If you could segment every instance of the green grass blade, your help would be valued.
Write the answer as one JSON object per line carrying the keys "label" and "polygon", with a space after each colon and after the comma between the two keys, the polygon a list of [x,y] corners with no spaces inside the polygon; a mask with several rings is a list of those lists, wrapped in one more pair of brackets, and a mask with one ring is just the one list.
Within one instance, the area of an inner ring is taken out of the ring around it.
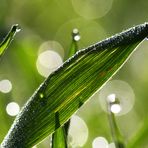
{"label": "green grass blade", "polygon": [[[59,127],[63,125],[80,107],[83,104],[98,90],[117,72],[129,57],[134,50],[140,42],[148,36],[148,24],[147,23],[137,26],[98,43],[76,53],[73,57],[69,59],[60,67],[47,78],[35,92],[25,105],[19,114],[16,118],[12,126],[7,135],[2,143],[2,147],[13,148],[27,148],[32,146],[36,144],[42,140],[48,135],[52,133]],[[59,125],[57,127],[56,121],[59,121]]]}
{"label": "green grass blade", "polygon": [[109,120],[112,134],[113,140],[116,146],[116,148],[125,148],[124,140],[121,134],[119,127],[117,125],[114,113],[110,112],[109,116]]}
{"label": "green grass blade", "polygon": [[16,25],[13,25],[11,28],[11,29],[3,41],[0,45],[0,60],[2,56],[2,55],[8,47],[11,42],[13,39],[16,33],[16,32],[20,31],[19,27],[16,23]]}
{"label": "green grass blade", "polygon": [[[70,118],[64,125],[56,130],[52,135],[52,143],[51,147],[54,148],[67,148],[68,146],[68,142],[67,140],[68,136],[68,132],[70,124]],[[73,29],[72,34],[72,40],[71,47],[70,47],[68,56],[65,58],[67,59],[75,54],[78,50],[78,44],[77,44],[80,38],[80,37],[78,29]]]}

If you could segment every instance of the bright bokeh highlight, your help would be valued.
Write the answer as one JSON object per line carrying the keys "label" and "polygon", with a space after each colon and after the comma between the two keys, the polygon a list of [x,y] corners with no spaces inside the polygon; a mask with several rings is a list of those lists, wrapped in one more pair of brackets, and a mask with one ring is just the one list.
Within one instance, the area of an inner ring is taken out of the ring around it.
{"label": "bright bokeh highlight", "polygon": [[20,109],[19,105],[15,102],[13,102],[9,103],[6,107],[6,110],[7,114],[11,116],[15,116],[19,113]]}
{"label": "bright bokeh highlight", "polygon": [[0,83],[0,91],[3,93],[9,93],[12,89],[12,85],[10,81],[6,79],[5,80],[1,80]]}
{"label": "bright bokeh highlight", "polygon": [[81,16],[87,19],[94,19],[102,17],[108,13],[112,6],[113,0],[84,0],[86,1],[82,0],[71,0],[72,2],[73,7],[76,13]]}
{"label": "bright bokeh highlight", "polygon": [[108,148],[108,141],[103,137],[98,137],[94,139],[92,144],[92,148]]}
{"label": "bright bokeh highlight", "polygon": [[114,102],[114,98],[115,100],[117,97],[118,103],[112,103],[110,104],[114,106],[111,106],[112,113],[113,112],[117,114],[115,115],[123,115],[128,113],[133,107],[135,100],[135,95],[133,90],[130,85],[126,82],[119,80],[111,80],[103,87],[99,93],[99,101],[103,110],[107,112],[108,111],[107,106],[107,101],[109,100]]}
{"label": "bright bokeh highlight", "polygon": [[108,146],[108,148],[116,148],[114,143],[110,143]]}
{"label": "bright bokeh highlight", "polygon": [[111,102],[115,102],[116,96],[115,94],[111,94],[107,96],[108,101]]}
{"label": "bright bokeh highlight", "polygon": [[118,104],[115,104],[111,105],[110,109],[112,113],[118,114],[118,112],[119,114],[121,110],[121,106]]}
{"label": "bright bokeh highlight", "polygon": [[61,65],[62,65],[63,62],[61,56],[56,52],[51,50],[47,50],[45,51],[40,54],[39,54],[36,64],[38,72],[43,76],[46,77],[54,71]]}
{"label": "bright bokeh highlight", "polygon": [[45,51],[49,50],[53,51],[57,53],[63,58],[64,58],[64,53],[65,55],[64,50],[64,49],[60,43],[56,41],[52,40],[44,42],[40,45],[38,52],[38,54],[40,54]]}
{"label": "bright bokeh highlight", "polygon": [[70,126],[69,133],[69,137],[68,137],[70,145],[73,147],[83,147],[86,142],[88,138],[88,128],[85,122],[79,117],[75,115],[73,117],[72,115]]}

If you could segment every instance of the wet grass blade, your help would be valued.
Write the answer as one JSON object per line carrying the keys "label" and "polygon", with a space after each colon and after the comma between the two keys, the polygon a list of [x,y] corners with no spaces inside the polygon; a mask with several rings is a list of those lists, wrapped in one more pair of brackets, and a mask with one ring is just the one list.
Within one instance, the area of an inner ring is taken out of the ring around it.
{"label": "wet grass blade", "polygon": [[5,51],[6,50],[13,39],[16,33],[16,32],[20,31],[19,26],[16,24],[17,25],[13,25],[11,28],[11,29],[5,38],[0,45],[0,60]]}
{"label": "wet grass blade", "polygon": [[[52,135],[52,143],[51,147],[54,148],[67,148],[68,146],[68,132],[70,124],[70,118],[64,125],[56,130]],[[78,42],[80,38],[79,32],[78,29],[73,29],[72,34],[72,42],[70,47],[69,52],[66,58],[67,59],[75,54],[78,50]]]}
{"label": "wet grass blade", "polygon": [[[2,147],[13,148],[28,148],[36,144],[42,140],[48,135],[54,132],[58,128],[68,121],[71,116],[98,90],[116,73],[127,60],[131,54],[135,49],[140,42],[148,36],[148,24],[146,23],[135,27],[114,36],[98,43],[78,52],[71,58],[69,59],[60,67],[47,78],[35,92],[25,105],[19,114],[16,118],[12,126],[7,135],[2,143]],[[56,121],[59,121],[58,127],[57,125]]]}

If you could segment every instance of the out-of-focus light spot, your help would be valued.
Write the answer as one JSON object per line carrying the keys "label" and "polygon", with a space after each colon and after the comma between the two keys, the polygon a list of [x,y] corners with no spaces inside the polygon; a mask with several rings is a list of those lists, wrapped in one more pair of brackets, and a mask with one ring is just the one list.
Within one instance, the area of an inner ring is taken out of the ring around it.
{"label": "out-of-focus light spot", "polygon": [[69,135],[68,139],[71,146],[74,147],[83,147],[83,146],[86,142],[88,138],[88,129],[86,123],[79,117],[75,115],[71,118],[71,121],[69,131]]}
{"label": "out-of-focus light spot", "polygon": [[0,91],[3,93],[9,93],[10,92],[12,88],[12,84],[11,83],[9,80],[1,80],[0,83]]}
{"label": "out-of-focus light spot", "polygon": [[121,106],[118,104],[112,104],[110,108],[111,112],[117,114],[121,111]]}
{"label": "out-of-focus light spot", "polygon": [[42,43],[39,49],[38,53],[41,54],[41,53],[46,51],[49,50],[53,51],[57,53],[63,58],[64,58],[64,49],[60,43],[56,41],[47,41],[43,43]]}
{"label": "out-of-focus light spot", "polygon": [[58,53],[51,50],[47,50],[47,51],[42,52],[38,57],[36,64],[38,72],[43,76],[46,77],[54,71],[61,65],[62,65],[63,62],[62,59]]}
{"label": "out-of-focus light spot", "polygon": [[[111,80],[113,81],[109,81],[101,90],[99,94],[99,99],[102,109],[107,112],[108,111],[107,104],[106,106],[108,99],[109,101],[109,97],[113,102],[115,97],[115,100],[117,97],[119,104],[117,102],[116,104],[116,99],[114,103],[111,103],[112,106],[113,104],[112,109],[117,113],[115,114],[119,116],[127,113],[133,108],[135,96],[133,91],[130,85],[127,83],[123,81],[119,80]],[[120,105],[120,108],[119,106]]]}
{"label": "out-of-focus light spot", "polygon": [[94,19],[102,17],[108,13],[112,6],[113,0],[84,0],[86,1],[82,0],[71,0],[72,2],[72,4],[76,13],[81,16],[87,19]]}
{"label": "out-of-focus light spot", "polygon": [[107,96],[108,101],[111,102],[115,102],[116,96],[115,94],[111,94]]}
{"label": "out-of-focus light spot", "polygon": [[[134,53],[130,61],[129,61],[131,68],[132,75],[134,78],[132,79],[135,79],[139,81],[140,81],[140,83],[148,81],[147,77],[148,75],[148,70],[145,65],[147,65],[148,63],[148,49],[147,51],[148,45],[148,41],[144,40],[142,44],[141,43],[139,47],[138,45],[138,50]],[[138,64],[138,69],[137,67]]]}
{"label": "out-of-focus light spot", "polygon": [[7,114],[11,116],[15,116],[19,113],[20,109],[19,105],[17,103],[13,102],[12,102],[8,104],[6,108]]}
{"label": "out-of-focus light spot", "polygon": [[108,148],[108,141],[103,137],[98,137],[94,139],[92,145],[93,148]]}
{"label": "out-of-focus light spot", "polygon": [[108,146],[108,148],[116,148],[114,143],[110,143]]}

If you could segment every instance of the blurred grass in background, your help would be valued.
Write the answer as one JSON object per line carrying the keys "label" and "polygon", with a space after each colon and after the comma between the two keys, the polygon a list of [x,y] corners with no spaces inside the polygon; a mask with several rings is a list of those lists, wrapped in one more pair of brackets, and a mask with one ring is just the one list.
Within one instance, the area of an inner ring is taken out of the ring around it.
{"label": "blurred grass in background", "polygon": [[[17,36],[3,57],[0,63],[0,128],[0,143],[7,132],[15,117],[10,114],[8,104],[11,102],[16,102],[21,108],[35,90],[45,78],[48,75],[59,66],[63,63],[64,57],[67,53],[72,41],[71,33],[74,28],[78,28],[81,35],[81,39],[79,43],[79,48],[82,49],[94,43],[134,25],[136,25],[148,21],[148,2],[145,0],[137,1],[139,0],[123,0],[119,1],[115,0],[61,0],[63,1],[55,0],[34,0],[30,1],[6,0],[0,0],[0,41],[6,35],[11,25],[17,23],[21,26],[22,30]],[[143,124],[147,122],[148,112],[147,103],[148,105],[148,95],[147,91],[148,87],[148,71],[147,67],[148,61],[148,41],[144,41],[144,43],[139,46],[137,51],[120,71],[113,79],[117,79],[127,82],[134,92],[134,96],[135,103],[132,104],[133,108],[127,113],[121,116],[117,116],[117,120],[123,134],[125,136],[126,142],[132,138]],[[93,141],[96,137],[105,137],[110,144],[112,142],[107,115],[103,110],[99,101],[99,92],[93,96],[91,100],[79,110],[77,114],[80,118],[74,116],[73,120],[77,120],[74,122],[81,124],[76,127],[71,128],[70,132],[73,133],[70,137],[70,143],[76,146],[81,146],[85,148],[91,148]],[[137,147],[147,148],[148,144],[148,128],[145,127],[145,136],[138,142]],[[50,138],[46,140],[37,147],[45,148],[49,147]],[[79,130],[79,136],[82,137],[81,141],[77,141],[77,135],[74,136],[75,132],[71,130],[74,129]],[[4,83],[3,80],[9,80],[12,84]],[[84,131],[80,130],[82,125],[84,125]],[[14,107],[10,107],[10,113],[13,108]],[[7,84],[9,88],[7,93]]]}

